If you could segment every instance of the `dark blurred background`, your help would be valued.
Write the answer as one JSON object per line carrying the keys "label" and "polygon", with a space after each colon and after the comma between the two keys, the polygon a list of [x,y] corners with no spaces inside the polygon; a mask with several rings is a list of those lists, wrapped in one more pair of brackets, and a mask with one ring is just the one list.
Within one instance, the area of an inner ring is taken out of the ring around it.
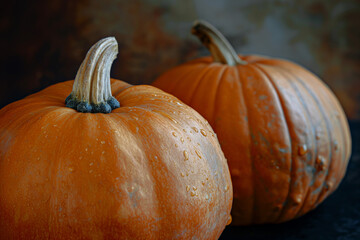
{"label": "dark blurred background", "polygon": [[1,36],[0,107],[52,84],[74,78],[77,70],[87,51],[96,41],[107,36],[115,36],[119,43],[119,55],[113,66],[112,77],[134,84],[150,83],[165,70],[184,62],[202,55],[208,55],[207,51],[189,32],[193,21],[199,18],[208,20],[221,30],[240,54],[259,54],[289,59],[307,68],[322,78],[337,95],[350,119],[360,119],[360,0],[304,0],[300,1],[290,0],[224,0],[220,1],[198,0],[101,0],[83,0],[71,1],[53,0],[51,1],[2,1],[1,6],[1,19],[0,24]]}

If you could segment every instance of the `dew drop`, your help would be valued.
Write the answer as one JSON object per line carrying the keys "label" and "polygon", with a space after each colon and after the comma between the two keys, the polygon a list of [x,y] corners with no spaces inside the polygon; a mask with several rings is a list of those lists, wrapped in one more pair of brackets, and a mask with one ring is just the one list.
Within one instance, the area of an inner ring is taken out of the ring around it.
{"label": "dew drop", "polygon": [[197,150],[195,150],[195,151],[197,155],[200,159],[202,158],[201,153]]}
{"label": "dew drop", "polygon": [[316,167],[317,171],[323,171],[325,168],[325,160],[323,156],[319,155],[320,156],[317,156],[316,160],[315,164],[316,162]]}
{"label": "dew drop", "polygon": [[317,141],[318,140],[320,139],[320,135],[317,133],[315,137]]}
{"label": "dew drop", "polygon": [[193,130],[197,133],[198,133],[198,129],[196,127],[192,127]]}
{"label": "dew drop", "polygon": [[186,138],[190,141],[188,142],[191,142],[191,138],[189,137]]}
{"label": "dew drop", "polygon": [[180,176],[181,174],[181,177],[184,177],[185,176],[183,172],[181,172]]}
{"label": "dew drop", "polygon": [[326,182],[324,187],[326,191],[327,190],[328,190],[332,188],[333,184],[332,182]]}
{"label": "dew drop", "polygon": [[205,194],[205,199],[208,200],[209,198],[208,194]]}
{"label": "dew drop", "polygon": [[89,170],[90,175],[93,171],[94,170]]}
{"label": "dew drop", "polygon": [[197,189],[197,187],[195,186],[193,186],[193,190],[196,191]]}
{"label": "dew drop", "polygon": [[187,132],[186,129],[184,129],[182,130],[186,133]]}
{"label": "dew drop", "polygon": [[103,156],[105,153],[105,151],[102,151]]}
{"label": "dew drop", "polygon": [[85,148],[85,151],[88,151],[88,148]]}
{"label": "dew drop", "polygon": [[101,141],[101,144],[105,144],[105,141]]}
{"label": "dew drop", "polygon": [[301,156],[305,155],[308,151],[307,145],[304,144],[298,147],[298,154]]}
{"label": "dew drop", "polygon": [[228,191],[229,187],[229,185],[226,185],[224,189],[226,190],[224,191]]}
{"label": "dew drop", "polygon": [[177,137],[177,134],[174,132],[172,132],[172,135],[175,137]]}
{"label": "dew drop", "polygon": [[91,166],[95,163],[92,162],[88,164],[90,165],[88,166]]}
{"label": "dew drop", "polygon": [[180,140],[183,144],[184,141],[184,138],[182,137],[181,136]]}
{"label": "dew drop", "polygon": [[230,214],[226,225],[230,225],[232,221],[232,216]]}
{"label": "dew drop", "polygon": [[190,190],[190,186],[187,185],[186,187],[186,191],[189,192]]}
{"label": "dew drop", "polygon": [[185,161],[189,159],[189,156],[187,151],[185,149],[183,153],[185,160]]}
{"label": "dew drop", "polygon": [[190,194],[193,198],[196,194],[194,191],[191,191]]}
{"label": "dew drop", "polygon": [[72,171],[73,173],[74,169],[73,167],[69,167],[68,169],[71,173]]}
{"label": "dew drop", "polygon": [[201,182],[204,187],[205,183],[205,182],[203,181]]}
{"label": "dew drop", "polygon": [[178,146],[178,144],[175,144],[176,149]]}
{"label": "dew drop", "polygon": [[298,196],[294,196],[292,199],[294,205],[299,205],[301,203],[302,199],[302,195],[296,195]]}
{"label": "dew drop", "polygon": [[205,130],[203,129],[200,130],[200,131],[203,136],[207,136],[207,134]]}
{"label": "dew drop", "polygon": [[337,141],[335,139],[334,144],[334,150],[337,151],[339,147],[339,145]]}

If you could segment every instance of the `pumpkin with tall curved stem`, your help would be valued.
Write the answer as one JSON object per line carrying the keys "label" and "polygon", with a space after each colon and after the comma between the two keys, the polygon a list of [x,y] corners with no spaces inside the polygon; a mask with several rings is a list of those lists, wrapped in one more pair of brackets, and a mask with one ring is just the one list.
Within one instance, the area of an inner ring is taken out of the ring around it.
{"label": "pumpkin with tall curved stem", "polygon": [[165,73],[152,84],[174,95],[195,109],[207,119],[217,134],[222,148],[228,161],[233,183],[234,201],[232,212],[233,224],[240,225],[283,222],[300,216],[313,209],[335,190],[344,176],[351,152],[351,141],[348,123],[340,104],[328,87],[317,77],[305,69],[289,61],[253,55],[246,56],[238,55],[221,33],[210,24],[204,21],[197,21],[191,30],[210,51],[212,56],[194,60],[174,68]]}
{"label": "pumpkin with tall curved stem", "polygon": [[110,68],[117,52],[117,41],[113,38],[105,38],[92,47],[81,66],[74,81],[59,83],[0,109],[0,239],[199,239],[217,239],[227,224],[232,203],[232,185],[227,164],[218,142],[209,124],[195,111],[172,96],[152,86],[132,86],[121,81],[110,79]]}

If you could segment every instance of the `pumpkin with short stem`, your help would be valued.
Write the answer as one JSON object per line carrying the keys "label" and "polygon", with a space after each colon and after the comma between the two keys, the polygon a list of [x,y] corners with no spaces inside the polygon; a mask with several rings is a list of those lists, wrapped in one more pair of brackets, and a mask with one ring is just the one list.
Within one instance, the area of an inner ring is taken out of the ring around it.
{"label": "pumpkin with short stem", "polygon": [[229,221],[232,202],[232,185],[226,160],[210,126],[198,113],[172,96],[152,86],[132,86],[121,81],[110,79],[110,68],[117,52],[117,44],[115,38],[105,38],[93,46],[88,53],[77,74],[75,81],[59,83],[19,101],[0,109],[0,239],[198,239],[217,239]]}
{"label": "pumpkin with short stem", "polygon": [[348,123],[340,104],[328,87],[317,77],[303,68],[289,61],[253,55],[247,56],[237,55],[229,43],[218,30],[205,21],[197,21],[192,29],[192,33],[198,36],[204,45],[210,50],[212,57],[205,57],[191,61],[168,71],[158,78],[153,85],[174,95],[192,107],[208,120],[216,133],[228,162],[233,181],[234,203],[232,211],[233,223],[240,225],[283,222],[300,216],[313,209],[336,189],[345,173],[351,151],[351,142]]}

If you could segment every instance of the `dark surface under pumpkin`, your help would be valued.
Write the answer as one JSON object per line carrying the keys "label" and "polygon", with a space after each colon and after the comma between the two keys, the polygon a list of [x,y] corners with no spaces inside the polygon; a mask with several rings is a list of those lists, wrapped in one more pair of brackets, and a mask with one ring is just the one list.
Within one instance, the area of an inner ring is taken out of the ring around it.
{"label": "dark surface under pumpkin", "polygon": [[305,239],[328,240],[336,239],[343,240],[351,240],[360,239],[360,121],[350,121],[350,127],[353,144],[352,156],[349,163],[347,173],[344,179],[337,190],[325,201],[317,208],[300,218],[281,224],[272,224],[253,226],[240,227],[234,226],[228,226],[222,234],[220,240],[235,239],[258,240],[256,239],[289,240]]}

